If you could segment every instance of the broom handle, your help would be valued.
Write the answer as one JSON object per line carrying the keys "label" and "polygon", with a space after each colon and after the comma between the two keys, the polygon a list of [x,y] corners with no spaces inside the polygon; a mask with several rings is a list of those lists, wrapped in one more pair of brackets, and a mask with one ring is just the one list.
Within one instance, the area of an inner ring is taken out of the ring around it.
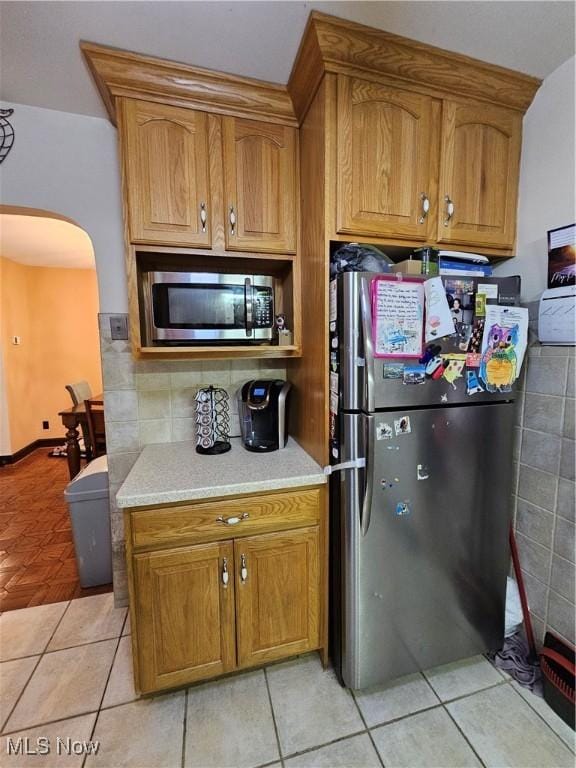
{"label": "broom handle", "polygon": [[509,533],[509,538],[511,553],[516,580],[518,585],[524,622],[527,640],[529,648],[531,659],[535,660],[537,656],[536,648],[532,626],[527,597],[522,574],[516,542],[512,525],[511,523]]}

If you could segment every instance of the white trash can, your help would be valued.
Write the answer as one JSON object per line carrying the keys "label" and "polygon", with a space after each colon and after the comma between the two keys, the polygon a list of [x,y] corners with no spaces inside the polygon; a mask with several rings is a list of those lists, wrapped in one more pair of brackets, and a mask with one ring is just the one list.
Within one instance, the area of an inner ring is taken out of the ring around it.
{"label": "white trash can", "polygon": [[68,503],[80,583],[83,588],[112,583],[112,554],[110,524],[109,491],[107,456],[103,455],[93,460],[69,483],[64,493],[65,498]]}

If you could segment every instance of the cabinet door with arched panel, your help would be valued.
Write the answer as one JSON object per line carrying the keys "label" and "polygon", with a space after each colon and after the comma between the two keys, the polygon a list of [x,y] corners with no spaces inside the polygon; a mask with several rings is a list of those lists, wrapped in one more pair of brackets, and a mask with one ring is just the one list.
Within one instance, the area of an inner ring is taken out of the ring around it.
{"label": "cabinet door with arched panel", "polygon": [[521,138],[522,118],[520,113],[486,104],[467,104],[444,100],[443,105],[440,180],[440,214],[438,224],[438,242],[510,248],[514,245]]}
{"label": "cabinet door with arched panel", "polygon": [[432,99],[427,96],[356,78],[339,76],[337,102],[337,194],[336,227],[338,232],[365,235],[390,236],[415,240],[424,240],[428,237],[430,208],[437,201],[431,199],[434,181],[431,165],[434,155],[431,139]]}
{"label": "cabinet door with arched panel", "polygon": [[138,243],[157,243],[187,246],[209,247],[211,243],[207,114],[202,112],[132,99],[122,99],[120,115],[123,142],[126,198],[130,241]]}
{"label": "cabinet door with arched panel", "polygon": [[248,250],[270,252],[294,252],[296,248],[296,192],[297,164],[296,149],[297,145],[296,130],[287,126],[226,116],[223,120],[223,142],[226,218],[225,223],[227,248],[234,250]]}

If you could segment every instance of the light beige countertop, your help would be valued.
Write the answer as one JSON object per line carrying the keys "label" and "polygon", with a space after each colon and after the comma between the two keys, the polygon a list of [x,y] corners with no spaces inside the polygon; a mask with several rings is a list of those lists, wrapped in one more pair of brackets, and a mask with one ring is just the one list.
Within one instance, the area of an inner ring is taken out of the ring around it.
{"label": "light beige countertop", "polygon": [[235,495],[316,485],[327,482],[321,467],[290,437],[285,449],[259,454],[248,451],[243,447],[240,438],[231,438],[231,451],[224,454],[212,456],[197,454],[193,441],[174,443],[153,444],[145,447],[118,492],[116,499],[118,507],[135,507],[182,502],[229,495]]}

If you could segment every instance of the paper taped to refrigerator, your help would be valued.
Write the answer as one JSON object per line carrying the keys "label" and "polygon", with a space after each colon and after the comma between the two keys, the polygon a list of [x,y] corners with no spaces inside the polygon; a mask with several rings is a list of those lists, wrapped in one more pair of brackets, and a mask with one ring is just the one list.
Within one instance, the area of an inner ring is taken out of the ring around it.
{"label": "paper taped to refrigerator", "polygon": [[434,277],[425,282],[424,287],[426,306],[425,341],[427,343],[445,336],[454,334],[455,330],[454,321],[447,298],[443,282],[441,277]]}
{"label": "paper taped to refrigerator", "polygon": [[378,277],[372,280],[371,288],[372,294],[372,319],[374,342],[374,356],[385,357],[419,358],[422,353],[423,340],[424,290],[422,282],[417,280]]}
{"label": "paper taped to refrigerator", "polygon": [[527,345],[528,319],[528,308],[493,305],[487,305],[481,349],[481,359],[479,374],[488,392],[508,392],[520,373]]}

